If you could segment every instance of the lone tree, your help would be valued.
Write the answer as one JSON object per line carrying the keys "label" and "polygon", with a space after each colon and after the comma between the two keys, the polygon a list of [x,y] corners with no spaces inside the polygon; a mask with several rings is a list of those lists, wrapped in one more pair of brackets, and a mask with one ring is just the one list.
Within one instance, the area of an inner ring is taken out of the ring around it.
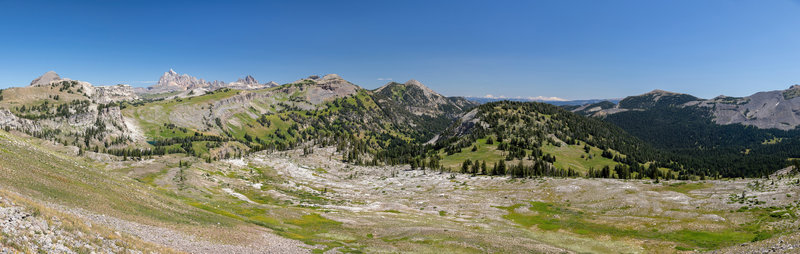
{"label": "lone tree", "polygon": [[462,164],[461,173],[468,173],[471,165],[472,165],[472,162],[468,159],[466,159]]}
{"label": "lone tree", "polygon": [[495,169],[493,171],[495,175],[505,175],[506,173],[506,166],[504,160],[501,159],[497,164],[495,167]]}

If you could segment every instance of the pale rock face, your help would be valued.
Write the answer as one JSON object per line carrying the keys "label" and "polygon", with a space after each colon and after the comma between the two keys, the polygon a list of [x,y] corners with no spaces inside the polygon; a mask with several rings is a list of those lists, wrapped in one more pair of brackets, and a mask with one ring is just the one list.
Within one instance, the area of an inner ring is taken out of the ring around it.
{"label": "pale rock face", "polygon": [[15,115],[6,109],[0,107],[0,127],[9,127],[17,130],[32,131],[41,131],[40,126],[36,124],[31,120],[20,118]]}
{"label": "pale rock face", "polygon": [[52,71],[48,71],[41,76],[33,80],[30,84],[30,86],[39,86],[48,85],[55,81],[59,81],[63,80],[56,72]]}
{"label": "pale rock face", "polygon": [[101,86],[95,87],[95,92],[92,97],[97,103],[104,104],[123,101],[128,101],[137,100],[138,98],[133,88],[129,85],[119,84],[121,85],[109,86]]}
{"label": "pale rock face", "polygon": [[786,90],[759,92],[749,96],[740,98],[724,97],[719,97],[709,100],[700,102],[699,106],[713,108],[714,120],[717,124],[739,124],[755,126],[759,128],[775,128],[783,130],[790,130],[800,125],[800,91],[800,87],[795,85]]}
{"label": "pale rock face", "polygon": [[328,74],[321,78],[315,77],[317,78],[312,77],[305,80],[312,80],[316,85],[310,87],[306,95],[306,99],[314,104],[318,104],[334,98],[340,98],[355,94],[361,88],[342,78],[336,74]]}

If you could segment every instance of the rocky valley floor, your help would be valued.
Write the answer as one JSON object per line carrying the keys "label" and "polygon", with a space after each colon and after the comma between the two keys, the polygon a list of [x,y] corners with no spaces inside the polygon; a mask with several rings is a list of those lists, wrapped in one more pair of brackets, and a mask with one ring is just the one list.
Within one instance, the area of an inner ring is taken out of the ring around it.
{"label": "rocky valley floor", "polygon": [[450,252],[461,253],[671,253],[712,251],[722,253],[796,252],[798,248],[800,177],[780,175],[759,179],[692,181],[671,181],[559,178],[512,179],[507,177],[474,176],[426,170],[410,170],[406,167],[363,167],[341,163],[334,148],[316,148],[313,154],[303,156],[303,150],[272,153],[262,152],[240,159],[207,163],[195,158],[174,155],[142,160],[126,160],[108,155],[89,153],[84,157],[75,157],[75,149],[0,132],[0,252],[128,253],[173,252],[211,253],[258,253],[349,252],[390,253],[403,252],[436,253]]}

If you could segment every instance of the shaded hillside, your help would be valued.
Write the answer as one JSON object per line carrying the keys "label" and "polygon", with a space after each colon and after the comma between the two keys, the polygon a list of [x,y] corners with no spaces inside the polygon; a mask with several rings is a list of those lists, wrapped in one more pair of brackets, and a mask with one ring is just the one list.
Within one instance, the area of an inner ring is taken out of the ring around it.
{"label": "shaded hillside", "polygon": [[[643,95],[627,97],[614,106],[608,103],[593,104],[571,109],[576,113],[603,118],[656,147],[672,154],[671,158],[686,167],[689,172],[700,175],[719,175],[727,177],[767,175],[790,164],[786,159],[800,157],[800,131],[771,128],[781,125],[774,122],[782,115],[795,114],[789,105],[794,104],[782,95],[798,88],[794,87],[782,92],[766,92],[743,98],[720,97],[710,100],[704,100],[688,95],[657,90]],[[765,116],[766,118],[751,117],[751,119],[738,122],[734,121],[736,114]],[[755,100],[765,107],[751,111],[746,107],[752,107]],[[787,105],[782,110],[780,105]],[[766,107],[768,105],[779,107]]]}
{"label": "shaded hillside", "polygon": [[694,174],[719,175],[727,177],[767,175],[788,165],[787,159],[800,157],[800,131],[795,130],[789,131],[774,129],[762,129],[738,124],[718,125],[711,120],[712,114],[708,108],[688,107],[667,107],[640,111],[622,112],[606,116],[605,120],[621,127],[633,135],[647,141],[656,147],[672,153],[674,159],[684,165]]}

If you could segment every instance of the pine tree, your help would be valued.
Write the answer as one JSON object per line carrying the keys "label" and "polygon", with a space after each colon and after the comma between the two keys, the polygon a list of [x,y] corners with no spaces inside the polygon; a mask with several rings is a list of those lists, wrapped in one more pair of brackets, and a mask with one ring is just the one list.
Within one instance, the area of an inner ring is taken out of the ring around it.
{"label": "pine tree", "polygon": [[471,165],[471,161],[468,159],[466,159],[462,164],[461,173],[468,173],[469,170]]}
{"label": "pine tree", "polygon": [[505,175],[506,173],[506,168],[504,160],[500,160],[497,164],[495,169],[494,172],[497,175]]}

